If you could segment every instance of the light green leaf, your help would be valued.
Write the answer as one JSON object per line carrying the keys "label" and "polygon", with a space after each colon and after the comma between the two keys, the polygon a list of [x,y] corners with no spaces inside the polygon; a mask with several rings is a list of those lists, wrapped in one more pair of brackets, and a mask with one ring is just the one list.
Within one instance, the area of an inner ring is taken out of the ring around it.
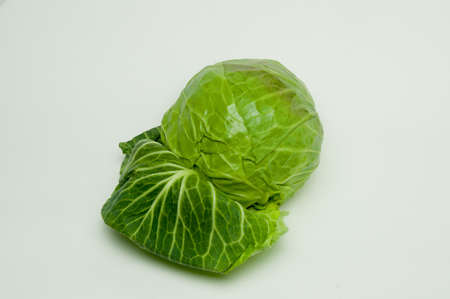
{"label": "light green leaf", "polygon": [[164,116],[161,127],[162,141],[175,153],[187,159],[208,177],[216,187],[246,206],[263,207],[272,202],[281,202],[288,198],[301,187],[314,169],[318,166],[323,132],[313,101],[304,84],[278,62],[271,60],[244,59],[227,61],[206,67],[191,79],[176,102]]}

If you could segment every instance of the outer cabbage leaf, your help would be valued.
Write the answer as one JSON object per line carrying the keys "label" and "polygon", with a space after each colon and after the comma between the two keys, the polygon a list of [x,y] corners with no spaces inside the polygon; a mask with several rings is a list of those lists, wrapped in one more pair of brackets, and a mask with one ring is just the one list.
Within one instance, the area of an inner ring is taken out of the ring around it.
{"label": "outer cabbage leaf", "polygon": [[124,168],[128,163],[128,161],[131,152],[136,143],[142,140],[149,139],[158,142],[160,142],[161,138],[160,130],[160,126],[158,126],[144,132],[138,135],[129,141],[127,142],[121,142],[119,145],[122,151],[125,155],[125,157],[122,163],[120,173],[122,176]]}
{"label": "outer cabbage leaf", "polygon": [[318,164],[323,132],[311,97],[303,83],[278,62],[271,60],[244,59],[227,61],[206,67],[190,80],[177,101],[164,116],[162,123],[162,141],[176,154],[190,160],[190,166],[194,166],[211,180],[216,187],[247,207],[263,208],[270,203],[283,201],[301,187]]}
{"label": "outer cabbage leaf", "polygon": [[130,141],[120,145],[126,156],[122,165],[120,183],[103,207],[102,214],[105,223],[120,232],[142,248],[171,261],[195,268],[216,272],[227,272],[243,262],[252,255],[273,243],[286,229],[282,221],[278,206],[273,205],[262,211],[246,209],[239,203],[229,199],[227,194],[220,191],[202,174],[190,168],[186,162],[159,142],[159,129],[155,128],[139,135]]}

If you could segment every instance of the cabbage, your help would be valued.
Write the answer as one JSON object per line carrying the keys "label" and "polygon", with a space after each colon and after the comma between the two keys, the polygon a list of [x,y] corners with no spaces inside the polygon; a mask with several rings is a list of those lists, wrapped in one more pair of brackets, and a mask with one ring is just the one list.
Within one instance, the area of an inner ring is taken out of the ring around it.
{"label": "cabbage", "polygon": [[208,271],[226,273],[256,253],[270,246],[287,230],[281,219],[285,213],[280,211],[280,205],[300,188],[318,165],[323,133],[322,127],[310,95],[303,83],[281,64],[272,60],[242,59],[227,61],[205,67],[189,81],[176,102],[164,115],[161,126],[147,131],[120,145],[125,157],[121,167],[119,184],[101,210],[105,223],[121,233],[144,249],[173,262]]}

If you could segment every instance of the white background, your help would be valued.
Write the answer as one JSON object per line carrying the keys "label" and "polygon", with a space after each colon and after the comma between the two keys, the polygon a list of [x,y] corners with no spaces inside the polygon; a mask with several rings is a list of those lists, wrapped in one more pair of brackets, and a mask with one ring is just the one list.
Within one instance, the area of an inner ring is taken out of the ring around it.
{"label": "white background", "polygon": [[[207,1],[43,0],[35,1],[7,0],[0,5],[0,228],[0,298],[343,298],[347,299],[374,298],[450,298],[450,6],[449,1],[243,1]],[[145,253],[104,225],[100,216],[101,207],[115,186],[122,157],[117,144],[159,123],[163,114],[175,100],[189,78],[206,65],[230,58],[272,58],[282,62],[305,82],[315,99],[325,132],[321,165],[304,188],[283,207],[291,213],[286,219],[289,230],[273,248],[254,258],[227,276],[209,275],[172,265]]]}

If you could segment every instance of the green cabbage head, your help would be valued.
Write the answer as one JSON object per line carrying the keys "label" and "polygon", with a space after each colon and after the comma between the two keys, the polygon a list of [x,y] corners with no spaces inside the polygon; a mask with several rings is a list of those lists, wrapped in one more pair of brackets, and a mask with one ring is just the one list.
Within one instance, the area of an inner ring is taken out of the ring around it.
{"label": "green cabbage head", "polygon": [[300,188],[318,165],[323,133],[322,127],[311,97],[304,84],[292,73],[275,60],[241,59],[221,62],[204,68],[189,81],[176,102],[164,115],[161,126],[151,129],[120,145],[125,157],[121,167],[119,184],[102,208],[102,215],[105,223],[123,234],[143,249],[173,262],[207,271],[226,273],[256,253],[271,245],[287,230],[282,221],[284,212],[280,212],[280,205]]}

